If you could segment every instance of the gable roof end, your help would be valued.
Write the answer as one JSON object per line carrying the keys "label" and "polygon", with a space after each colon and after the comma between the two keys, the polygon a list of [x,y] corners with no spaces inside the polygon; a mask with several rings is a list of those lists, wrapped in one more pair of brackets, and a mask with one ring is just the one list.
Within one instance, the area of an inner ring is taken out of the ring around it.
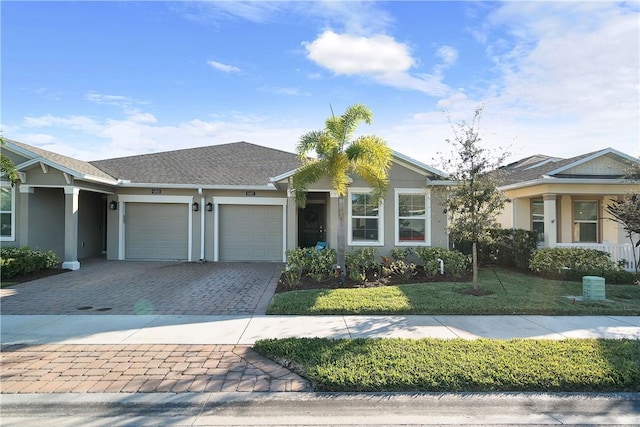
{"label": "gable roof end", "polygon": [[547,172],[546,175],[551,176],[555,175],[592,160],[605,155],[609,154],[613,154],[624,159],[629,161],[633,163],[638,163],[638,159],[621,152],[610,147],[603,150],[596,152],[590,153],[580,157],[575,161],[562,166],[554,170]]}
{"label": "gable roof end", "polygon": [[7,144],[6,148],[26,157],[30,159],[29,161],[16,165],[19,169],[30,166],[39,162],[69,174],[75,178],[98,182],[116,184],[114,177],[87,162],[36,147],[12,140],[4,139]]}

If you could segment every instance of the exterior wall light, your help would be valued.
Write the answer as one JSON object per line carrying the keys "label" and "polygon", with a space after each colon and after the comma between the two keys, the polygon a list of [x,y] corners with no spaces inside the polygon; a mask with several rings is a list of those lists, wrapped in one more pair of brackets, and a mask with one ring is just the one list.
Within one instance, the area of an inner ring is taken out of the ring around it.
{"label": "exterior wall light", "polygon": [[109,209],[112,210],[117,210],[118,206],[118,205],[117,201],[111,201],[109,204]]}
{"label": "exterior wall light", "polygon": [[192,210],[195,212],[199,211],[199,204],[197,202],[193,202],[192,206]]}
{"label": "exterior wall light", "polygon": [[206,209],[208,212],[212,212],[213,210],[213,204],[210,202],[209,201],[206,205]]}

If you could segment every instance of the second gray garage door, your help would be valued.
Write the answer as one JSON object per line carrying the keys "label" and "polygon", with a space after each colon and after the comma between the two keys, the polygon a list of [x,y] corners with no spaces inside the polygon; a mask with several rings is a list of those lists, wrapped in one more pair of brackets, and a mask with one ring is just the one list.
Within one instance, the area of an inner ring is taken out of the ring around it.
{"label": "second gray garage door", "polygon": [[283,261],[283,231],[282,220],[283,210],[282,206],[224,205],[220,206],[219,234],[220,261]]}
{"label": "second gray garage door", "polygon": [[188,260],[188,216],[190,212],[188,204],[154,203],[126,203],[125,218],[125,258],[129,260]]}

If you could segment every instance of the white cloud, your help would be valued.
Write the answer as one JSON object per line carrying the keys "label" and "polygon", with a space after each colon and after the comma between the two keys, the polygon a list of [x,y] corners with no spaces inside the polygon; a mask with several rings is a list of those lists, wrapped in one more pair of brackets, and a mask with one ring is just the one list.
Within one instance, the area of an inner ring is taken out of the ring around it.
{"label": "white cloud", "polygon": [[139,105],[147,105],[150,103],[143,101],[138,100],[125,96],[119,95],[115,95],[103,94],[95,92],[90,92],[85,95],[86,100],[96,104],[103,105],[110,105],[118,107],[124,110],[130,111],[134,109],[134,106]]}
{"label": "white cloud", "polygon": [[384,35],[378,35],[369,37],[340,34],[327,30],[312,42],[304,42],[303,44],[307,51],[309,59],[326,68],[338,74],[381,74],[406,71],[415,64],[406,45],[397,42],[391,37]]}
{"label": "white cloud", "polygon": [[214,1],[198,2],[188,1],[173,3],[172,7],[180,13],[184,18],[204,24],[211,24],[215,25],[222,21],[231,20],[240,18],[249,21],[259,23],[263,23],[271,21],[277,13],[287,6],[284,2],[272,1],[243,1],[235,0],[233,1]]}
{"label": "white cloud", "polygon": [[374,2],[338,1],[331,0],[311,1],[218,1],[173,3],[172,7],[185,18],[207,25],[220,25],[221,23],[240,19],[255,23],[270,23],[278,21],[290,21],[299,17],[322,22],[322,26],[327,27],[336,26],[344,29],[349,33],[367,34],[383,31],[393,22],[393,18],[383,9]]}
{"label": "white cloud", "polygon": [[437,50],[436,55],[438,57],[442,60],[442,65],[447,67],[453,65],[457,61],[458,55],[458,51],[451,46],[443,45]]}
{"label": "white cloud", "polygon": [[157,123],[157,121],[156,117],[152,114],[148,113],[136,112],[137,113],[130,114],[128,117],[129,120],[133,122],[140,123]]}
{"label": "white cloud", "polygon": [[91,118],[86,116],[78,116],[74,115],[65,117],[55,116],[51,114],[41,116],[35,117],[28,116],[24,118],[22,127],[35,128],[60,127],[67,128],[75,131],[79,131],[87,133],[100,133],[104,127]]}
{"label": "white cloud", "polygon": [[446,117],[450,115],[454,122],[471,119],[475,108],[480,105],[486,106],[480,128],[484,133],[483,143],[489,148],[503,147],[511,153],[510,160],[538,153],[567,157],[611,147],[636,156],[640,153],[640,24],[637,7],[634,11],[626,5],[610,2],[507,2],[495,9],[482,27],[472,30],[485,45],[487,54],[494,61],[496,76],[481,89],[468,87],[443,96],[437,103],[439,111],[427,110],[417,112],[402,123],[384,132],[404,140],[421,140],[419,148],[406,142],[406,153],[428,162],[445,139],[452,136]]}
{"label": "white cloud", "polygon": [[309,59],[321,66],[339,75],[362,75],[383,84],[403,89],[417,90],[428,94],[441,96],[449,92],[448,86],[443,83],[441,76],[426,73],[418,74],[410,74],[409,70],[415,65],[415,61],[411,55],[408,47],[389,36],[380,34],[372,36],[357,36],[349,34],[340,34],[327,30],[312,42],[303,42]]}
{"label": "white cloud", "polygon": [[[285,121],[271,117],[254,116],[232,112],[209,121],[197,118],[171,125],[159,125],[152,115],[143,113],[121,119],[110,118],[102,120],[98,120],[85,116],[55,116],[50,114],[41,116],[25,118],[19,126],[12,126],[10,139],[14,139],[55,152],[84,160],[95,160],[201,146],[213,145],[238,141],[246,141],[279,149],[293,153],[299,136],[310,130],[300,126],[296,121]],[[33,129],[43,130],[36,134]]]}
{"label": "white cloud", "polygon": [[213,68],[226,73],[233,73],[242,71],[238,67],[211,60],[208,60],[207,63],[209,65]]}
{"label": "white cloud", "polygon": [[291,87],[263,87],[259,89],[264,92],[271,93],[276,95],[291,96],[310,96],[309,92],[302,92],[299,88]]}

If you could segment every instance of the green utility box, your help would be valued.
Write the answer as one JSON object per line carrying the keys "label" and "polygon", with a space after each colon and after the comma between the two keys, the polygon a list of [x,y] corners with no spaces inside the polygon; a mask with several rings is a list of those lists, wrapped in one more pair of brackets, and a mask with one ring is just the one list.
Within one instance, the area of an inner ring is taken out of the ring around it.
{"label": "green utility box", "polygon": [[606,300],[605,291],[605,280],[603,277],[593,276],[583,276],[583,300]]}

